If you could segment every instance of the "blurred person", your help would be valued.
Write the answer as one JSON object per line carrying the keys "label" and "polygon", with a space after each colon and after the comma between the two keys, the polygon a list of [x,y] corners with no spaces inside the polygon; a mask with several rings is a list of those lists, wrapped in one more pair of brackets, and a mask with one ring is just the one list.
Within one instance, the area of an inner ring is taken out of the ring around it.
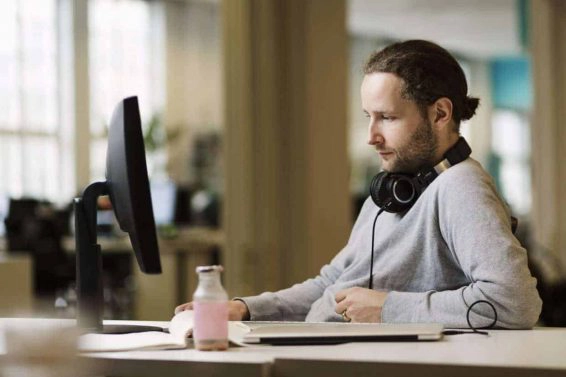
{"label": "blurred person", "polygon": [[[497,192],[491,178],[478,162],[469,157],[469,148],[462,160],[446,169],[425,184],[424,189],[410,208],[394,213],[388,201],[380,209],[371,197],[366,200],[353,228],[348,243],[316,277],[277,292],[266,292],[257,296],[236,298],[230,302],[230,320],[338,321],[407,323],[416,322],[434,322],[457,328],[469,327],[466,316],[473,305],[472,316],[478,322],[489,323],[497,317],[496,326],[507,328],[531,328],[539,318],[541,302],[536,289],[536,281],[528,270],[526,251],[512,234],[510,213]],[[465,75],[456,60],[445,49],[429,41],[411,40],[393,44],[371,55],[364,68],[364,77],[361,87],[362,108],[369,121],[368,143],[378,154],[384,174],[406,174],[410,177],[421,177],[433,169],[441,168],[450,154],[465,144],[460,135],[460,121],[472,118],[480,100],[469,96]],[[176,312],[193,308],[191,302],[177,307]],[[491,305],[474,305],[486,301]]]}

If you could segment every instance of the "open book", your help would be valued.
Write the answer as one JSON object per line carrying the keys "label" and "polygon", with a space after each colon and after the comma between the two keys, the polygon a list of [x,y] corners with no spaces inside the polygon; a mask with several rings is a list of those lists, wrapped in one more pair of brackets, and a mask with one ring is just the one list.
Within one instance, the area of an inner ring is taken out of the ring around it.
{"label": "open book", "polygon": [[[161,332],[155,331],[126,334],[86,334],[79,337],[78,348],[80,352],[105,352],[139,350],[150,350],[181,349],[185,348],[189,345],[193,327],[193,311],[188,310],[176,314],[169,323],[168,332]],[[246,327],[238,326],[238,322],[229,322],[229,341],[238,345],[244,345],[242,339],[246,332],[248,331]]]}

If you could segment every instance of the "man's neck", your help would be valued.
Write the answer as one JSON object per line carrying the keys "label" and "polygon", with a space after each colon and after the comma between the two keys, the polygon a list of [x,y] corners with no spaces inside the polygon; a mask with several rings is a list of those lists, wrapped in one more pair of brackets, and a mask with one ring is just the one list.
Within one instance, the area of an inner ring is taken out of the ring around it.
{"label": "man's neck", "polygon": [[438,140],[438,147],[433,166],[435,166],[443,160],[445,155],[447,151],[455,145],[458,140],[460,136],[457,132],[452,132],[447,135],[439,135]]}

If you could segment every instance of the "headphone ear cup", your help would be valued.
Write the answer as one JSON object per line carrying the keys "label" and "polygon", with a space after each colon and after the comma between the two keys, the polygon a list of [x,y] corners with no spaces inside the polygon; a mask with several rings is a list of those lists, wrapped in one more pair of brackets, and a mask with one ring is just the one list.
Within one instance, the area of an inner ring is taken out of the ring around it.
{"label": "headphone ear cup", "polygon": [[380,172],[373,178],[370,184],[370,195],[373,201],[379,208],[383,208],[391,199],[390,195],[388,195],[387,190],[383,190],[386,186],[385,183],[390,175],[388,172]]}
{"label": "headphone ear cup", "polygon": [[412,178],[408,175],[395,173],[379,172],[372,180],[370,187],[370,195],[377,206],[390,213],[398,213],[409,209],[414,203],[419,196]]}

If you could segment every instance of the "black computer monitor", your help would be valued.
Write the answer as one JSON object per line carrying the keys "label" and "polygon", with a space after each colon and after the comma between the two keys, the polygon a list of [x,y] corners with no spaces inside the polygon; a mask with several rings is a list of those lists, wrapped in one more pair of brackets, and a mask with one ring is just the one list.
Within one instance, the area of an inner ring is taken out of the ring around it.
{"label": "black computer monitor", "polygon": [[101,247],[97,243],[96,231],[97,201],[99,196],[109,195],[115,215],[121,229],[128,233],[138,265],[143,272],[150,274],[161,274],[161,268],[155,224],[150,193],[140,115],[137,97],[130,97],[123,100],[116,106],[110,122],[106,167],[106,181],[92,183],[84,191],[82,196],[74,200],[75,216],[75,229],[77,264],[77,274],[78,326],[88,331],[110,333],[122,333],[153,330],[157,328],[102,326],[103,300]]}

